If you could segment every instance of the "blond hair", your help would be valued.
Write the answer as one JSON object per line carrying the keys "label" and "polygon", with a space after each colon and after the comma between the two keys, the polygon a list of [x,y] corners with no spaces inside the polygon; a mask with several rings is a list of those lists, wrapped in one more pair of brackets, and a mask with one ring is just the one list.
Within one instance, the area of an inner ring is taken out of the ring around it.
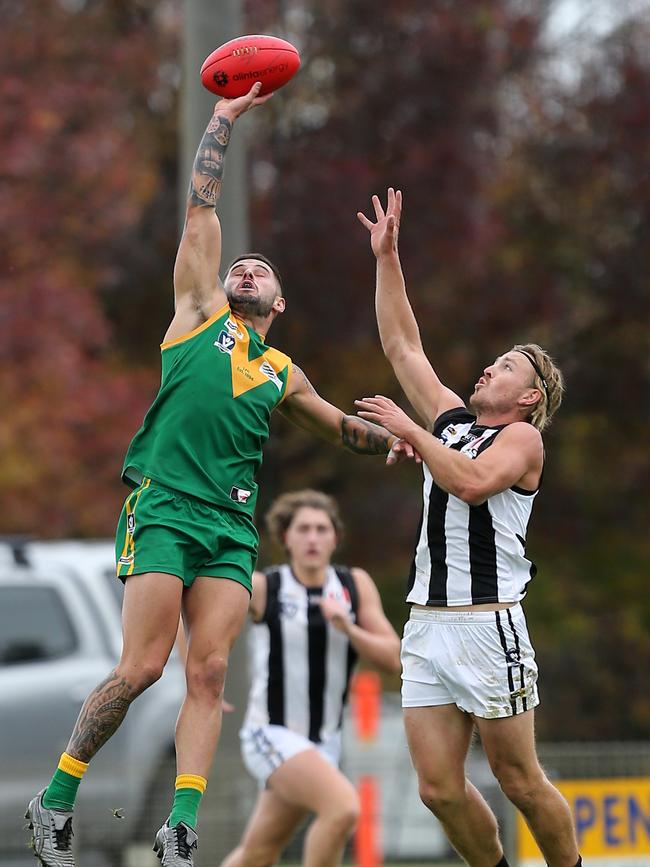
{"label": "blond hair", "polygon": [[307,507],[317,509],[326,513],[331,521],[340,542],[344,529],[336,501],[325,493],[310,489],[284,493],[274,500],[265,516],[265,524],[272,541],[281,547],[284,547],[284,537],[296,514],[302,508]]}
{"label": "blond hair", "polygon": [[534,360],[533,385],[540,393],[540,399],[531,409],[528,421],[539,430],[543,431],[550,423],[561,403],[564,390],[564,379],[561,371],[547,352],[536,343],[516,344],[512,350],[520,352]]}

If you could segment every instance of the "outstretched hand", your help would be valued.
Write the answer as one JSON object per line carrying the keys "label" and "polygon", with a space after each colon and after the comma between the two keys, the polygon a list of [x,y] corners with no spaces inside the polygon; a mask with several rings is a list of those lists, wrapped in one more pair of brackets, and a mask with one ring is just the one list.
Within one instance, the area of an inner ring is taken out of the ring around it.
{"label": "outstretched hand", "polygon": [[263,96],[258,96],[262,83],[258,81],[251,88],[248,93],[243,96],[232,99],[221,98],[215,105],[214,113],[226,114],[233,120],[250,109],[266,102],[273,96],[272,92]]}
{"label": "outstretched hand", "polygon": [[372,397],[365,397],[354,402],[359,409],[357,414],[361,417],[382,426],[401,439],[411,443],[414,435],[420,430],[420,426],[415,422],[399,407],[389,398],[379,395]]}
{"label": "outstretched hand", "polygon": [[416,464],[422,464],[422,458],[415,448],[407,440],[399,438],[394,442],[386,458],[386,465],[390,466],[402,463],[407,460],[414,460]]}
{"label": "outstretched hand", "polygon": [[402,205],[402,194],[400,190],[396,192],[391,186],[387,192],[387,206],[385,212],[377,195],[373,195],[372,200],[376,218],[375,223],[361,212],[357,213],[358,220],[369,230],[371,245],[373,252],[377,258],[397,251],[397,247]]}

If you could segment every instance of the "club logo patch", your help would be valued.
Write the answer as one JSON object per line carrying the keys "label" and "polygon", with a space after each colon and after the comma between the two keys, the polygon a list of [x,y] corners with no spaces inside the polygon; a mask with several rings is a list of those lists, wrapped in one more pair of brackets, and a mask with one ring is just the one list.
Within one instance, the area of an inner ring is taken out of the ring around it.
{"label": "club logo patch", "polygon": [[230,498],[234,501],[238,503],[245,504],[250,497],[252,492],[249,490],[241,489],[237,487],[233,486],[230,492]]}
{"label": "club logo patch", "polygon": [[244,337],[243,333],[239,330],[239,326],[235,321],[230,318],[226,319],[224,324],[227,329],[239,339],[243,339]]}
{"label": "club logo patch", "polygon": [[236,343],[235,337],[229,334],[227,330],[222,330],[219,334],[217,340],[214,342],[214,346],[218,347],[220,351],[231,355]]}
{"label": "club logo patch", "polygon": [[131,512],[127,517],[127,530],[128,534],[133,535],[135,528],[135,515]]}
{"label": "club logo patch", "polygon": [[508,663],[508,665],[515,665],[520,664],[521,658],[520,651],[516,648],[510,648],[505,651],[505,655]]}
{"label": "club logo patch", "polygon": [[260,372],[262,373],[275,385],[279,392],[281,392],[283,387],[283,383],[270,363],[265,360],[260,366]]}

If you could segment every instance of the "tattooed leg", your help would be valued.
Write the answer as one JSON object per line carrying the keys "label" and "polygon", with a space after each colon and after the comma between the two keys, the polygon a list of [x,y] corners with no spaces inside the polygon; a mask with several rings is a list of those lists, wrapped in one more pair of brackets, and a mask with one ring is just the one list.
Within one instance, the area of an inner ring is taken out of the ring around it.
{"label": "tattooed leg", "polygon": [[83,762],[89,762],[101,747],[106,743],[119,727],[123,720],[131,703],[144,688],[137,689],[114,670],[88,696],[81,710],[66,750],[68,754]]}

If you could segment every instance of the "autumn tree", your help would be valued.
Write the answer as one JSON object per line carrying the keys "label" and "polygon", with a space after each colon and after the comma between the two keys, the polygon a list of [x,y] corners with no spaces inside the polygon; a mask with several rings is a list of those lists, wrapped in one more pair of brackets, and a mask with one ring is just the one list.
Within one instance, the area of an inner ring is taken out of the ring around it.
{"label": "autumn tree", "polygon": [[[111,534],[123,490],[118,478],[123,451],[143,414],[158,377],[154,367],[143,367],[137,331],[143,321],[161,319],[144,287],[153,282],[167,288],[171,266],[170,244],[175,240],[175,200],[170,194],[175,168],[176,90],[174,76],[178,22],[175,6],[169,3],[74,2],[3,0],[1,41],[3,110],[1,124],[3,183],[0,188],[1,249],[4,266],[0,275],[0,392],[4,409],[0,432],[0,507],[3,531],[56,535]],[[162,231],[157,214],[172,211]],[[164,316],[169,314],[169,291],[161,308]]]}

